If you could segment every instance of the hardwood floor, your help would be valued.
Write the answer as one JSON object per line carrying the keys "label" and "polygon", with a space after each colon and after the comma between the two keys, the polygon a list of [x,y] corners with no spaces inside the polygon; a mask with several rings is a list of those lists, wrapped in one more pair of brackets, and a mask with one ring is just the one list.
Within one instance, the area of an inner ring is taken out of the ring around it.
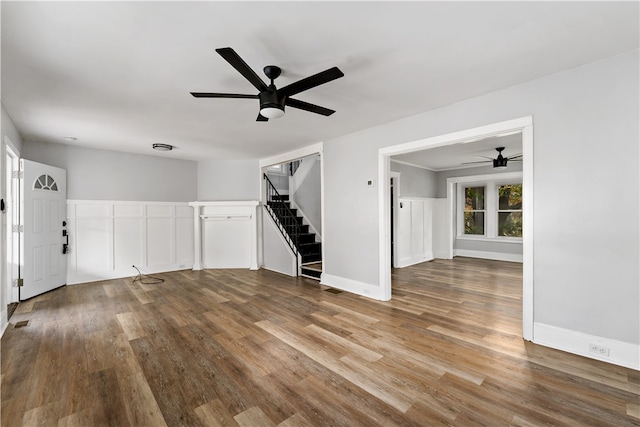
{"label": "hardwood floor", "polygon": [[[65,287],[19,304],[1,341],[1,426],[164,426],[315,426],[548,425],[621,426],[640,425],[640,373],[527,343],[521,339],[521,264],[460,258],[425,263],[394,271],[394,296],[391,302],[378,302],[346,293],[330,293],[315,280],[291,278],[267,271],[226,270],[184,271],[156,275],[166,282],[150,286],[122,279]],[[25,327],[15,327],[19,321],[29,321]]]}

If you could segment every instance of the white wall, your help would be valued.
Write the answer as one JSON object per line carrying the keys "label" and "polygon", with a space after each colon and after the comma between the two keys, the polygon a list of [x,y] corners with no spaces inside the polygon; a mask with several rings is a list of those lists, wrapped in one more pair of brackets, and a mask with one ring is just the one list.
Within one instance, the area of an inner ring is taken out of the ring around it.
{"label": "white wall", "polygon": [[289,176],[285,174],[266,172],[267,175],[270,181],[279,194],[284,195],[289,194]]}
{"label": "white wall", "polygon": [[194,261],[194,252],[193,209],[185,203],[113,201],[79,200],[68,200],[67,205],[68,228],[70,249],[68,256],[67,284],[71,284],[122,277],[135,276],[138,272],[131,266],[136,265],[144,273],[150,273],[190,268]]}
{"label": "white wall", "polygon": [[262,216],[263,226],[263,268],[291,276],[297,276],[296,263],[296,257],[283,236],[280,230],[271,216],[267,212],[263,212]]}
{"label": "white wall", "polygon": [[[399,197],[418,197],[431,198],[436,197],[436,179],[437,173],[429,170],[391,161],[390,166],[390,171],[401,173]],[[446,190],[443,196],[437,196],[446,198]]]}
{"label": "white wall", "polygon": [[196,162],[149,155],[144,155],[80,147],[57,143],[25,141],[22,154],[23,158],[66,169],[68,186],[67,199],[90,200],[168,201],[195,201],[197,183]]}
{"label": "white wall", "polygon": [[325,284],[333,280],[372,288],[379,287],[378,267],[379,260],[377,188],[366,187],[366,181],[377,176],[378,149],[384,147],[531,115],[534,122],[534,237],[534,322],[637,345],[640,341],[639,288],[639,144],[639,56],[636,50],[442,108],[328,141],[324,143],[325,180]]}
{"label": "white wall", "polygon": [[436,187],[436,193],[435,197],[447,198],[447,178],[456,177],[480,175],[485,175],[503,173],[519,172],[522,171],[522,162],[510,162],[507,169],[502,170],[498,169],[494,169],[492,165],[469,168],[440,171],[435,173]]}
{"label": "white wall", "polygon": [[4,141],[4,137],[8,136],[15,148],[21,153],[22,149],[23,141],[21,136],[17,130],[11,118],[3,105],[1,105],[1,113],[0,124],[2,136],[2,140]]}
{"label": "white wall", "polygon": [[206,160],[197,163],[197,200],[204,201],[225,201],[258,200],[260,197],[260,181],[261,174],[258,160]]}
{"label": "white wall", "polygon": [[[301,165],[292,178],[295,190],[291,198],[309,225],[311,229],[321,236],[322,232],[321,190],[321,164],[320,155],[303,158]],[[307,173],[302,175],[303,170]]]}

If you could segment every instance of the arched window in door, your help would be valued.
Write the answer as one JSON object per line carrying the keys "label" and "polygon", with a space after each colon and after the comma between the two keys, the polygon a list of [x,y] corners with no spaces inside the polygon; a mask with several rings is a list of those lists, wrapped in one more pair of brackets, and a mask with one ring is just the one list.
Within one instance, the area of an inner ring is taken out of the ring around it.
{"label": "arched window in door", "polygon": [[51,191],[58,191],[58,186],[54,179],[50,175],[44,174],[37,178],[34,184],[33,188],[35,189]]}

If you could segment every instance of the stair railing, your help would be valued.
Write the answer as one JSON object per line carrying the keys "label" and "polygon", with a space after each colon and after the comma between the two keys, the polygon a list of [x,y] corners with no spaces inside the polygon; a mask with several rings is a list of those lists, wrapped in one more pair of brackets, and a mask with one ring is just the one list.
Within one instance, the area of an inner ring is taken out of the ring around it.
{"label": "stair railing", "polygon": [[301,163],[301,160],[296,160],[289,163],[289,168],[290,176],[294,176],[295,173],[299,167]]}
{"label": "stair railing", "polygon": [[296,271],[299,275],[299,259],[300,253],[298,249],[298,242],[301,229],[297,216],[290,210],[288,202],[284,201],[266,174],[263,174],[263,177],[266,182],[266,202],[263,206],[277,225],[281,233],[287,242],[294,254],[296,261]]}

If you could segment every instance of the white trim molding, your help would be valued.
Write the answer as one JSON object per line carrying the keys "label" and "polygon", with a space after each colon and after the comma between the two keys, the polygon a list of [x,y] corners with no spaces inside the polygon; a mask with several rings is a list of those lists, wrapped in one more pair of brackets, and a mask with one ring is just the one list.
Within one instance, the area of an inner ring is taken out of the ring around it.
{"label": "white trim molding", "polygon": [[352,293],[378,300],[389,300],[384,298],[384,295],[381,288],[378,286],[342,277],[323,273],[321,280],[321,284]]}
{"label": "white trim molding", "polygon": [[259,162],[260,169],[271,166],[303,158],[312,155],[323,152],[323,143],[319,142],[302,148],[279,154],[274,156],[262,159]]}
{"label": "white trim molding", "polygon": [[[638,345],[600,337],[536,322],[534,324],[534,343],[559,350],[633,369],[640,371],[640,346]],[[597,346],[597,350],[602,350],[602,354],[598,351],[594,351],[593,346]]]}
{"label": "white trim molding", "polygon": [[502,261],[514,262],[523,263],[523,256],[520,254],[513,254],[497,252],[483,251],[470,250],[462,249],[454,249],[454,257],[457,256],[486,259]]}

